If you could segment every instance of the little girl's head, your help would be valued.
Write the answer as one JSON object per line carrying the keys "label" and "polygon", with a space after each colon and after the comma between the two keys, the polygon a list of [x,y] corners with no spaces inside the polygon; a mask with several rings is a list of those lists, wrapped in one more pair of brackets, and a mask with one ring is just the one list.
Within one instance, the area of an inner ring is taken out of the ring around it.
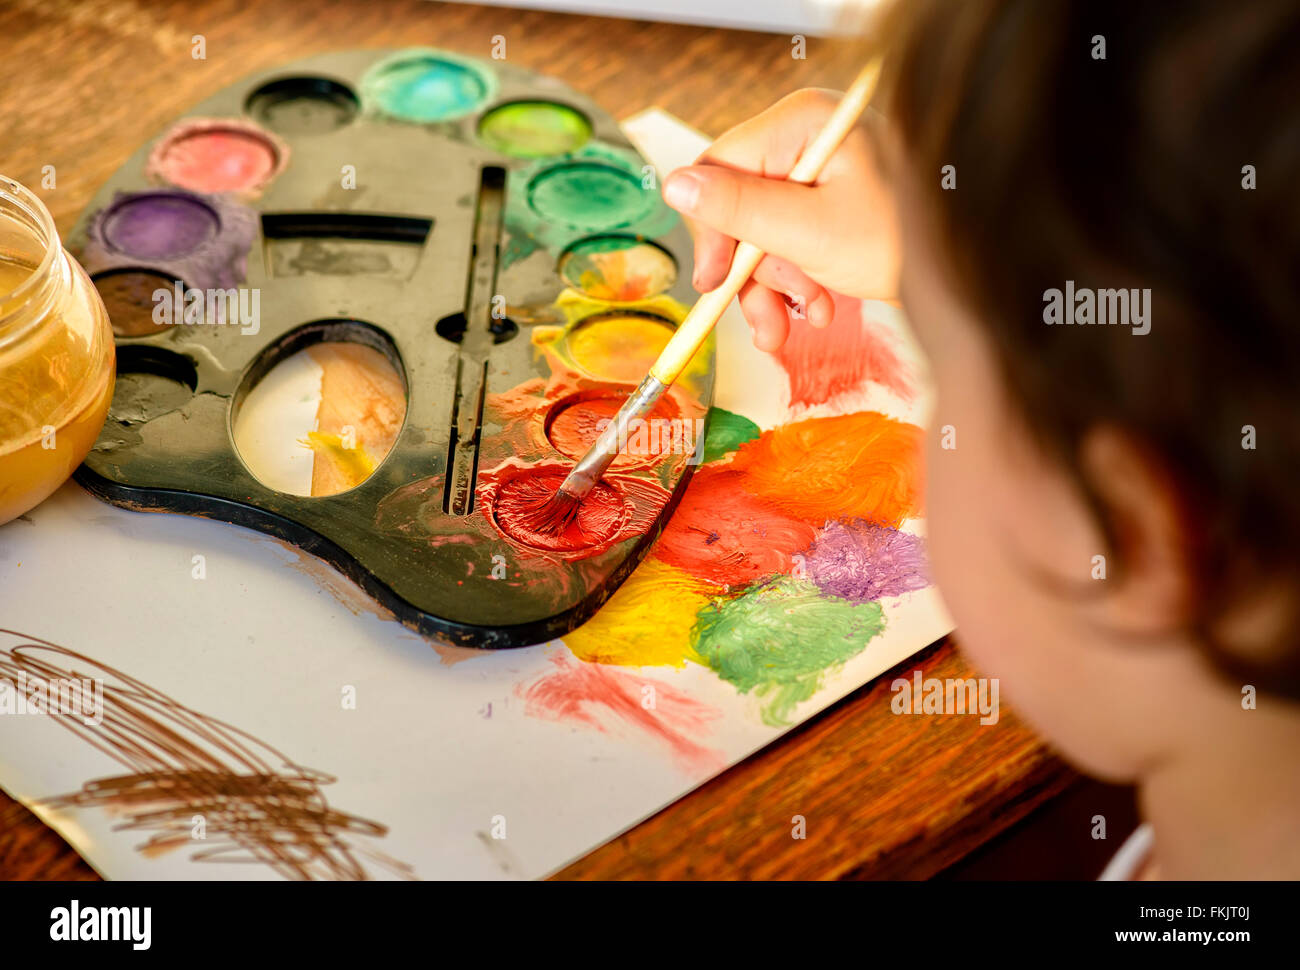
{"label": "little girl's head", "polygon": [[884,110],[894,133],[890,164],[897,186],[904,248],[901,297],[932,364],[938,391],[927,458],[929,536],[938,582],[958,623],[959,640],[1016,706],[1077,761],[1102,775],[1131,780],[1194,745],[1227,746],[1274,721],[1241,717],[1251,687],[1294,721],[1300,696],[1300,379],[1300,64],[1300,7],[1287,0],[1191,0],[1142,4],[1130,0],[906,0],[892,12]]}

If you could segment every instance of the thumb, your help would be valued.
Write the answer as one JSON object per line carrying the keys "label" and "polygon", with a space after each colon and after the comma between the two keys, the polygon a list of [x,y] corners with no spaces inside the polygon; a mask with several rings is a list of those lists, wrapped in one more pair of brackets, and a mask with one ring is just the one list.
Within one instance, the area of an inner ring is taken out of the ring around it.
{"label": "thumb", "polygon": [[766,178],[715,165],[704,164],[680,168],[670,174],[664,185],[664,201],[684,215],[732,238],[750,242],[771,255],[784,258],[799,265],[806,265],[811,255],[820,250],[824,233],[817,214],[821,201],[817,187],[780,179]]}

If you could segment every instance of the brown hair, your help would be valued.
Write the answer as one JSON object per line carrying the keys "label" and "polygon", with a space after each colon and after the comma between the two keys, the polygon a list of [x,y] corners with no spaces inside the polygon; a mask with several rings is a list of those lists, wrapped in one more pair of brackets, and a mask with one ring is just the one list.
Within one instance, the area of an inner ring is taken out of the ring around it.
{"label": "brown hair", "polygon": [[[910,172],[917,172],[952,284],[986,328],[1010,395],[1041,448],[1075,473],[1121,561],[1124,536],[1080,474],[1078,456],[1084,433],[1102,423],[1121,427],[1157,455],[1194,520],[1190,568],[1198,591],[1197,631],[1219,668],[1262,688],[1300,697],[1300,633],[1293,622],[1266,664],[1215,642],[1215,620],[1244,595],[1285,578],[1294,621],[1300,571],[1300,504],[1293,493],[1300,466],[1300,220],[1300,6],[1292,0],[1175,0],[1159,3],[1116,0],[903,0],[887,14],[886,112],[902,136]],[[1138,337],[1119,327],[1045,326],[1044,293],[1068,280],[1079,288],[1151,288],[1150,332]],[[955,165],[956,191],[941,188],[940,171]],[[1255,428],[1255,450],[1242,447],[1247,425]]]}

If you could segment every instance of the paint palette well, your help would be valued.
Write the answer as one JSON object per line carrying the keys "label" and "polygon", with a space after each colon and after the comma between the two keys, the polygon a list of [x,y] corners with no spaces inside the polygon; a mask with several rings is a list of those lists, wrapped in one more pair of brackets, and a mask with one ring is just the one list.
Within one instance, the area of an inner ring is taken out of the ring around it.
{"label": "paint palette well", "polygon": [[[448,642],[483,647],[521,646],[559,636],[588,618],[635,567],[675,505],[701,451],[714,378],[711,342],[644,428],[639,428],[572,532],[537,536],[519,511],[539,489],[553,488],[652,363],[691,301],[689,236],[659,196],[656,175],[594,102],[553,81],[504,64],[420,49],[324,55],[253,76],[198,105],[134,155],[91,202],[69,241],[106,301],[117,337],[119,381],[108,421],[77,479],[99,497],[129,508],[203,515],[244,525],[288,540],[336,565],[411,628]],[[285,477],[265,468],[279,459],[298,469]]]}

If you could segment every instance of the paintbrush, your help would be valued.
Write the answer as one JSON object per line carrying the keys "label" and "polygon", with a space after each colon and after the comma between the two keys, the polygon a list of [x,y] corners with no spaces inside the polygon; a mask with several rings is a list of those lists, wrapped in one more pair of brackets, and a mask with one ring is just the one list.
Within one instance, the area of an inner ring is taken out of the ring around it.
{"label": "paintbrush", "polygon": [[[530,515],[539,531],[557,535],[572,523],[581,504],[620,453],[619,449],[633,423],[647,417],[670,386],[675,382],[766,254],[758,247],[742,240],[737,246],[727,276],[717,288],[701,295],[674,333],[644,379],[560,486],[557,492]],[[815,181],[828,161],[856,124],[873,95],[880,72],[880,57],[875,57],[862,70],[822,128],[800,156],[786,180],[807,184]]]}

